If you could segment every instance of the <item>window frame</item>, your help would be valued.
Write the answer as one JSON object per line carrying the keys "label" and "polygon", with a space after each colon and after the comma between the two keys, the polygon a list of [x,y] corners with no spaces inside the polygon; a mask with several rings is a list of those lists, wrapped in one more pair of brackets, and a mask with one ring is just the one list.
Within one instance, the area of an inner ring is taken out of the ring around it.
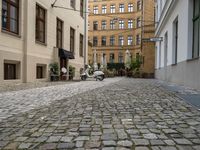
{"label": "window frame", "polygon": [[133,36],[132,35],[128,35],[127,42],[128,42],[128,46],[132,46],[133,44]]}
{"label": "window frame", "polygon": [[75,29],[71,27],[70,28],[70,53],[71,51],[74,55],[75,51]]}
{"label": "window frame", "polygon": [[137,34],[136,37],[136,45],[140,45],[141,43],[141,39],[140,34]]}
{"label": "window frame", "polygon": [[93,21],[93,30],[96,30],[94,31],[98,30],[98,21]]}
{"label": "window frame", "polygon": [[124,24],[124,20],[119,20],[119,29],[124,29],[125,28]]}
{"label": "window frame", "polygon": [[[36,2],[36,19],[35,34],[35,39],[37,42],[44,43],[45,45],[46,41],[46,9],[45,9],[38,4]],[[38,30],[38,26],[37,26],[39,22],[42,22],[43,24],[43,28],[42,30],[39,28]],[[41,19],[40,15],[41,11],[43,11],[44,15]],[[40,33],[42,32],[43,36],[43,38],[41,41],[40,38],[41,34]],[[38,14],[37,12],[38,10]]]}
{"label": "window frame", "polygon": [[[200,1],[199,4],[198,10],[199,8],[198,13],[195,17],[195,5],[196,1],[195,3],[196,0],[193,0],[193,7],[194,5],[193,14],[193,40],[192,53],[192,57],[193,59],[198,58],[199,58],[200,50],[200,42],[199,44],[200,38]],[[198,46],[197,50],[197,54],[196,55],[198,56],[195,56],[195,33],[199,34],[198,35],[197,48]],[[195,25],[196,21],[198,24],[198,32],[195,32]]]}
{"label": "window frame", "polygon": [[98,37],[97,36],[93,36],[93,46],[98,46]]}
{"label": "window frame", "polygon": [[112,4],[111,6],[110,4],[110,13],[115,13],[116,11],[116,5]]}
{"label": "window frame", "polygon": [[128,29],[133,29],[133,19],[128,19]]}
{"label": "window frame", "polygon": [[102,20],[101,23],[101,28],[102,30],[106,30],[107,23],[106,20]]}
{"label": "window frame", "polygon": [[93,14],[98,14],[98,6],[93,6]]}
{"label": "window frame", "polygon": [[142,2],[143,1],[139,0],[137,2],[137,11],[143,10],[142,9]]}
{"label": "window frame", "polygon": [[133,12],[133,3],[129,3],[128,6],[128,12]]}
{"label": "window frame", "polygon": [[106,36],[102,36],[101,39],[101,44],[102,46],[106,46],[107,42],[106,40]]}
{"label": "window frame", "polygon": [[[16,80],[17,78],[16,70],[17,68],[16,64],[8,63],[4,63],[4,80]],[[10,67],[8,66],[12,66],[14,68],[13,72],[14,70],[13,74],[13,78],[9,78],[10,73],[8,68]]]}
{"label": "window frame", "polygon": [[123,46],[124,44],[124,36],[120,35],[119,38],[119,46]]}
{"label": "window frame", "polygon": [[107,12],[107,6],[106,5],[102,5],[102,14],[106,14]]}
{"label": "window frame", "polygon": [[[124,13],[125,9],[124,4],[119,4],[119,11],[120,13]],[[122,8],[122,6],[123,6],[123,7]]]}
{"label": "window frame", "polygon": [[[56,33],[57,35],[56,38],[57,36],[56,43],[57,48],[63,48],[63,21],[61,19],[57,18],[57,22]],[[59,31],[61,35],[60,39],[61,37],[60,42],[61,40],[61,44],[59,47],[59,40],[58,36],[59,34],[58,33]],[[61,28],[59,28],[59,27],[59,22],[61,26]]]}
{"label": "window frame", "polygon": [[[6,28],[3,27],[3,21],[2,21],[2,25],[1,27],[3,31],[11,32],[12,33],[18,35],[19,33],[19,10],[20,12],[19,3],[20,3],[19,0],[17,0],[17,2],[15,3],[10,0],[2,0],[2,10],[1,8],[2,12],[2,20],[5,19],[5,17],[7,21],[6,24]],[[11,18],[10,11],[11,7],[13,7],[17,10],[17,14],[15,14],[16,16],[16,20],[15,18]],[[16,32],[12,31],[11,30],[11,19],[15,20],[16,21],[16,25],[15,27],[17,31]],[[4,10],[7,12],[7,16],[3,15],[4,8],[3,7],[3,3],[4,1],[7,5],[7,10]]]}
{"label": "window frame", "polygon": [[123,63],[124,61],[124,59],[123,52],[119,52],[118,55],[118,61],[119,63]]}
{"label": "window frame", "polygon": [[78,35],[80,36],[79,41],[80,39],[79,46],[79,56],[82,57],[84,56],[83,51],[83,42],[84,38],[83,34]]}
{"label": "window frame", "polygon": [[116,36],[112,35],[110,37],[110,46],[114,46],[115,44],[115,37]]}
{"label": "window frame", "polygon": [[114,63],[115,60],[114,53],[110,53],[109,63],[110,61],[110,63]]}

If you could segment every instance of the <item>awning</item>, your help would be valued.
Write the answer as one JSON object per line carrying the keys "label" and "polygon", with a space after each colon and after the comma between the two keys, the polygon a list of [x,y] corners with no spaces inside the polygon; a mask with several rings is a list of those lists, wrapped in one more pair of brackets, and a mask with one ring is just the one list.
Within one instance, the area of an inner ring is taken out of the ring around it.
{"label": "awning", "polygon": [[73,52],[68,51],[61,48],[59,48],[59,56],[60,58],[71,59],[75,59],[73,53]]}

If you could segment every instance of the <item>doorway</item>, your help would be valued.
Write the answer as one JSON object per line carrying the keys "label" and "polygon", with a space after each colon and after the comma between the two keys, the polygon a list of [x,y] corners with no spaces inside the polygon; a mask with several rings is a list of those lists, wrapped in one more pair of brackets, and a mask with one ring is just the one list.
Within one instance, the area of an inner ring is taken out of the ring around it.
{"label": "doorway", "polygon": [[68,67],[67,68],[68,64],[68,60],[64,58],[60,58],[60,79],[63,80],[67,80],[67,74],[68,72],[64,74],[62,71],[62,69],[63,67],[67,69]]}

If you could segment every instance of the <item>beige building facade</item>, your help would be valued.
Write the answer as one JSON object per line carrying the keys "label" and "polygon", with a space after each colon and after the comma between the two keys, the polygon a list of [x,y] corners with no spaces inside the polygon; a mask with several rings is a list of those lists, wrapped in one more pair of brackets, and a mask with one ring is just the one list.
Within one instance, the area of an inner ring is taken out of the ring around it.
{"label": "beige building facade", "polygon": [[[0,15],[3,17],[0,21],[1,28],[0,37],[0,83],[26,82],[49,81],[49,64],[56,62],[59,66],[59,74],[63,74],[60,72],[62,67],[66,67],[68,69],[69,65],[75,67],[75,78],[79,78],[80,73],[79,72],[84,65],[83,49],[84,39],[84,23],[83,2],[82,0],[66,1],[56,1],[55,5],[53,5],[58,7],[51,7],[55,0],[16,0],[15,2],[10,0],[5,1],[1,0],[0,5],[1,10]],[[72,11],[76,9],[81,11]],[[62,9],[64,8],[70,8],[68,9]]]}
{"label": "beige building facade", "polygon": [[[90,9],[89,18],[89,40],[93,43],[92,52],[97,54],[97,62],[101,63],[103,57],[105,57],[107,63],[124,63],[125,59],[126,51],[129,50],[132,58],[136,58],[137,56],[142,55],[145,50],[145,48],[142,52],[144,42],[142,42],[142,38],[148,35],[150,31],[144,32],[144,27],[148,28],[149,25],[154,26],[154,0],[125,0],[127,1],[121,0],[89,0],[89,11]],[[150,72],[145,65],[141,68],[149,73],[154,73],[154,65],[155,64],[151,63],[151,70]],[[88,57],[89,62],[93,62],[93,54]],[[147,56],[148,52],[147,51],[143,59],[150,58]],[[154,32],[151,32],[150,36],[154,36]],[[155,58],[150,57],[153,63]],[[145,25],[145,19],[149,21]],[[154,46],[149,47],[154,50]],[[148,64],[149,59],[147,61],[143,61]],[[145,11],[145,9],[149,11],[150,8],[150,12]],[[153,53],[150,50],[149,53]],[[147,45],[151,44],[153,43],[149,43]]]}

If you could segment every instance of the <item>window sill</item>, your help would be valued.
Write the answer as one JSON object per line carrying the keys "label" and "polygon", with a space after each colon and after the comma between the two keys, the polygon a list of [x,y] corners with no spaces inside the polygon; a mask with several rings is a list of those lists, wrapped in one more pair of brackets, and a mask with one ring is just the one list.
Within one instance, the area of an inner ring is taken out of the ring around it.
{"label": "window sill", "polygon": [[188,62],[194,61],[199,59],[199,57],[197,57],[195,58],[187,59],[187,63]]}
{"label": "window sill", "polygon": [[22,80],[18,78],[16,79],[4,79],[4,82],[20,82]]}
{"label": "window sill", "polygon": [[9,35],[14,36],[18,38],[20,38],[22,37],[18,34],[13,33],[2,29],[1,32]]}
{"label": "window sill", "polygon": [[42,43],[42,42],[36,40],[35,43],[38,44],[45,46],[47,46],[47,44],[46,43]]}

